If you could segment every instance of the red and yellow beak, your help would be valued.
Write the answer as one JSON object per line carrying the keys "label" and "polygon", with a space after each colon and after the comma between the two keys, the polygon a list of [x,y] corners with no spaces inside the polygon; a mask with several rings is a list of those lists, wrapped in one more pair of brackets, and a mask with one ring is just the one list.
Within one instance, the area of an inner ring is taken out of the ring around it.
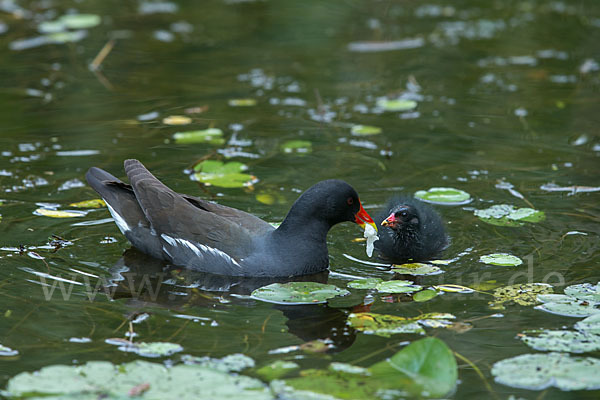
{"label": "red and yellow beak", "polygon": [[386,219],[381,222],[381,226],[395,226],[398,222],[398,221],[394,213],[391,213]]}
{"label": "red and yellow beak", "polygon": [[355,221],[360,227],[364,229],[366,225],[367,224],[371,225],[375,230],[376,232],[377,230],[377,226],[373,220],[370,216],[364,209],[362,205],[359,200],[360,209],[359,210],[355,215]]}

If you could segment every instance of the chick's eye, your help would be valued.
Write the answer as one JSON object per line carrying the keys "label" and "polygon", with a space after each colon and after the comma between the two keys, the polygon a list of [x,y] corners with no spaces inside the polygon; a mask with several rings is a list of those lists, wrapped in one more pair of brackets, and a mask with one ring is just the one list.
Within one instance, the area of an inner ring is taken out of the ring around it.
{"label": "chick's eye", "polygon": [[404,217],[406,217],[408,215],[406,211],[402,211],[404,212],[401,212],[401,216]]}
{"label": "chick's eye", "polygon": [[352,205],[354,203],[354,199],[351,197],[350,196],[347,200],[347,204],[350,205]]}

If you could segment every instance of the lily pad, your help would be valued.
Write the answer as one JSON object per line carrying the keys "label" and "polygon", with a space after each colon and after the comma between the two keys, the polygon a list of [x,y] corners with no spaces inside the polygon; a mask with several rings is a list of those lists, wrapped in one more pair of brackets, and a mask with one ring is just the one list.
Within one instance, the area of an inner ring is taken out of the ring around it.
{"label": "lily pad", "polygon": [[590,352],[600,350],[600,335],[596,335],[592,333],[564,330],[530,330],[518,335],[521,340],[529,346],[536,350],[543,351],[552,351],[578,353]]}
{"label": "lily pad", "polygon": [[39,208],[34,211],[34,215],[43,216],[54,218],[67,218],[82,217],[86,215],[86,212],[80,211],[67,211],[55,210],[43,208]]}
{"label": "lily pad", "polygon": [[376,105],[380,108],[386,111],[398,112],[399,111],[407,111],[412,110],[417,107],[418,103],[414,100],[400,99],[392,99],[382,98],[377,100]]}
{"label": "lily pad", "polygon": [[[365,279],[353,280],[347,284],[348,287],[356,289],[374,289],[380,283],[384,281],[380,278],[367,278]],[[412,283],[411,281],[406,281],[404,282],[409,282],[409,284],[413,284]]]}
{"label": "lily pad", "polygon": [[518,208],[518,209],[511,205],[502,204],[489,207],[491,208],[480,210],[475,210],[474,215],[484,222],[494,225],[501,226],[509,226],[513,227],[522,226],[524,222],[536,223],[545,220],[545,213],[531,208]]}
{"label": "lily pad", "polygon": [[553,352],[541,354],[526,354],[503,360],[495,363],[490,371],[498,383],[512,387],[533,390],[542,390],[554,386],[564,391],[581,390],[591,390],[600,389],[600,360],[589,357],[573,357],[565,353],[557,353]]}
{"label": "lily pad", "polygon": [[44,21],[38,26],[38,30],[42,33],[53,33],[65,31],[67,29],[86,29],[94,27],[101,23],[101,17],[95,14],[68,14],[61,17],[54,21]]}
{"label": "lily pad", "polygon": [[359,136],[367,136],[380,134],[382,131],[382,129],[378,127],[374,126],[362,125],[353,125],[351,129],[351,130],[352,135]]}
{"label": "lily pad", "polygon": [[410,293],[421,290],[422,288],[421,286],[412,284],[412,281],[402,280],[390,280],[388,281],[380,282],[375,287],[378,292],[383,293]]}
{"label": "lily pad", "polygon": [[437,290],[442,292],[466,294],[473,293],[475,290],[471,288],[465,286],[453,284],[443,284],[441,285],[434,285],[433,288]]}
{"label": "lily pad", "polygon": [[584,332],[593,334],[600,335],[600,313],[594,314],[576,323],[574,327],[578,330]]}
{"label": "lily pad", "polygon": [[455,188],[439,187],[434,187],[427,190],[419,190],[413,195],[420,200],[429,203],[443,205],[462,205],[471,202],[471,197],[469,193]]}
{"label": "lily pad", "polygon": [[173,138],[177,144],[183,144],[206,143],[220,145],[225,143],[222,130],[217,128],[207,128],[209,129],[183,132],[178,132],[173,135]]}
{"label": "lily pad", "polygon": [[312,144],[310,141],[302,140],[293,140],[285,142],[281,146],[281,150],[285,153],[295,153],[304,154],[312,152]]}
{"label": "lily pad", "polygon": [[318,399],[331,398],[346,399],[371,400],[377,398],[385,399],[400,398],[417,398],[428,397],[443,398],[454,390],[458,376],[457,371],[456,361],[452,352],[442,341],[436,338],[426,338],[412,343],[391,357],[373,365],[366,370],[362,369],[355,369],[331,368],[327,371],[319,370],[306,370],[301,377],[285,380],[286,386],[295,392],[283,391],[281,385],[277,388],[271,385],[275,392],[286,398],[303,399],[315,399],[306,395],[308,391],[322,393],[328,397],[315,397]]}
{"label": "lily pad", "polygon": [[411,263],[409,264],[393,265],[392,270],[399,274],[413,275],[417,276],[428,275],[436,275],[444,272],[442,269],[436,266],[430,264],[420,263]]}
{"label": "lily pad", "polygon": [[193,179],[201,182],[207,185],[212,185],[227,188],[237,188],[251,185],[259,180],[255,176],[243,173],[241,172],[247,170],[247,166],[239,162],[229,162],[225,163],[215,160],[205,160],[195,166],[193,170],[198,171],[192,175]]}
{"label": "lily pad", "polygon": [[584,283],[582,284],[572,285],[565,288],[564,291],[565,295],[573,297],[579,300],[584,300],[584,301],[600,303],[600,283],[595,285],[588,283]]}
{"label": "lily pad", "polygon": [[231,99],[228,101],[228,105],[234,107],[248,107],[255,106],[257,103],[256,99],[250,98],[244,98],[240,99]]}
{"label": "lily pad", "polygon": [[493,294],[494,300],[488,304],[493,309],[505,309],[506,302],[507,304],[513,303],[524,306],[534,305],[540,302],[538,298],[540,294],[548,294],[553,292],[552,286],[544,283],[530,283],[526,284],[519,284],[501,287],[494,290]]}
{"label": "lily pad", "polygon": [[455,315],[444,313],[429,313],[423,314],[417,317],[409,318],[385,314],[369,313],[353,313],[348,316],[347,323],[356,329],[367,334],[373,334],[385,337],[389,337],[393,334],[402,333],[409,333],[424,334],[425,332],[422,326],[437,328],[446,326],[451,324],[451,319],[455,319]]}
{"label": "lily pad", "polygon": [[168,125],[187,125],[191,123],[192,122],[192,118],[186,116],[178,115],[172,115],[162,119],[163,124]]}
{"label": "lily pad", "polygon": [[424,302],[429,300],[437,296],[438,294],[437,290],[428,289],[427,290],[423,290],[418,292],[413,295],[413,300],[416,302]]}
{"label": "lily pad", "polygon": [[279,379],[293,371],[297,371],[300,367],[296,362],[279,360],[272,363],[259,368],[256,372],[259,376],[267,381],[270,381],[274,379]]}
{"label": "lily pad", "polygon": [[517,266],[523,263],[520,258],[510,254],[506,253],[494,253],[492,254],[484,255],[479,258],[479,261],[487,264],[501,266]]}
{"label": "lily pad", "polygon": [[555,314],[572,317],[586,317],[600,313],[600,302],[597,297],[599,292],[600,284],[594,285],[587,283],[568,286],[564,291],[566,293],[562,295],[558,294],[552,295],[547,294],[537,296],[537,300],[543,303],[535,308],[540,310]]}
{"label": "lily pad", "polygon": [[106,207],[106,203],[101,199],[90,199],[92,200],[87,200],[69,204],[70,207],[81,208],[97,208]]}
{"label": "lily pad", "polygon": [[0,344],[0,357],[3,356],[7,357],[17,355],[18,353],[18,351],[5,346]]}
{"label": "lily pad", "polygon": [[146,384],[147,388],[134,397],[141,400],[173,398],[183,400],[203,398],[210,399],[225,399],[262,400],[273,399],[273,396],[265,385],[257,379],[215,370],[199,365],[187,365],[183,364],[168,368],[161,364],[138,360],[127,364],[117,365],[104,361],[92,361],[80,366],[57,365],[45,367],[34,373],[23,372],[10,379],[7,388],[9,398],[21,398],[26,397],[47,398],[96,399],[100,398],[112,400],[130,398],[132,388],[140,387]]}
{"label": "lily pad", "polygon": [[288,304],[292,305],[309,304],[324,303],[330,298],[337,296],[343,296],[349,294],[350,292],[332,285],[323,284],[314,282],[289,282],[287,283],[274,283],[257,289],[252,292],[251,296],[256,299],[277,304]]}
{"label": "lily pad", "polygon": [[158,357],[167,356],[183,350],[182,345],[166,342],[151,342],[147,343],[145,342],[133,343],[123,339],[106,339],[106,343],[119,346],[119,350],[127,352],[132,352],[142,356],[154,358]]}
{"label": "lily pad", "polygon": [[224,372],[239,372],[247,368],[251,368],[255,366],[255,361],[251,358],[245,355],[238,353],[232,354],[219,359],[218,358],[204,357],[196,357],[188,355],[182,355],[182,361],[187,364],[191,364],[200,365],[209,369]]}

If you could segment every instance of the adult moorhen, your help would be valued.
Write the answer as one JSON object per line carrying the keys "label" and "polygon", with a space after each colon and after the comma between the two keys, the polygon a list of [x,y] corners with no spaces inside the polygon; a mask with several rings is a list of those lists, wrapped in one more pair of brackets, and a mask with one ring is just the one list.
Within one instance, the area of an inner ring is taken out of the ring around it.
{"label": "adult moorhen", "polygon": [[409,261],[425,261],[435,259],[449,244],[449,239],[445,231],[442,219],[433,208],[417,199],[406,196],[396,196],[391,199],[383,210],[376,218],[377,225],[381,226],[378,232],[379,239],[374,245],[383,261],[395,264],[405,263]]}
{"label": "adult moorhen", "polygon": [[133,246],[145,253],[173,264],[211,273],[230,276],[275,277],[293,276],[317,273],[326,269],[329,264],[326,237],[329,230],[335,224],[346,221],[352,221],[364,228],[366,223],[376,226],[361,204],[357,192],[348,184],[340,180],[326,180],[316,184],[304,192],[295,202],[281,225],[276,229],[266,222],[248,213],[194,197],[176,193],[158,180],[138,160],[126,160],[123,166],[131,184],[126,184],[107,172],[95,167],[90,168],[86,175],[87,181],[104,199],[118,227]]}

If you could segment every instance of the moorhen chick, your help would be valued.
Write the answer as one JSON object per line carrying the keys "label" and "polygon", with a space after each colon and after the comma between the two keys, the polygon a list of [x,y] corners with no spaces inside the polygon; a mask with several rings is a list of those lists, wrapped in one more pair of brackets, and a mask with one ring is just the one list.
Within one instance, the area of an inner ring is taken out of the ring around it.
{"label": "moorhen chick", "polygon": [[410,261],[416,262],[436,259],[449,244],[449,239],[445,231],[442,219],[432,207],[412,197],[404,196],[397,196],[392,198],[376,218],[377,225],[381,225],[378,232],[379,239],[374,245],[380,257],[383,261],[395,264],[401,264]]}
{"label": "moorhen chick", "polygon": [[126,160],[123,166],[131,184],[126,184],[107,172],[95,167],[90,168],[86,175],[87,182],[103,197],[117,226],[133,246],[145,253],[176,265],[219,275],[259,277],[285,277],[318,273],[328,268],[329,264],[326,237],[329,230],[335,224],[346,221],[355,222],[364,228],[366,224],[375,225],[360,203],[357,192],[346,182],[339,180],[327,180],[319,182],[304,192],[294,203],[281,225],[276,229],[266,222],[248,213],[201,199],[174,192],[155,177],[137,160]]}

